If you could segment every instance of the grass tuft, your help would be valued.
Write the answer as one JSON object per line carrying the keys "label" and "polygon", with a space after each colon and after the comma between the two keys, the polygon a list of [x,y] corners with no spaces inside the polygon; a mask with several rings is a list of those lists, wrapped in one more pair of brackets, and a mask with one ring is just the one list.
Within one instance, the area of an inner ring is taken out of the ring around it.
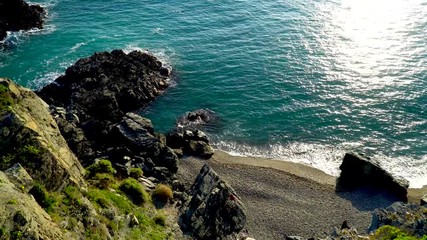
{"label": "grass tuft", "polygon": [[129,179],[126,179],[120,184],[119,189],[124,193],[131,199],[134,204],[139,205],[143,204],[150,201],[150,198],[148,194],[138,181],[132,178],[127,178]]}
{"label": "grass tuft", "polygon": [[96,174],[102,173],[105,174],[109,174],[114,175],[116,171],[115,170],[112,166],[111,162],[109,160],[103,159],[104,160],[99,160],[97,163],[93,164],[87,168],[87,172],[88,178],[92,178],[96,176]]}
{"label": "grass tuft", "polygon": [[153,189],[152,196],[153,200],[162,202],[166,203],[167,202],[173,198],[173,193],[172,189],[168,186],[163,184],[158,184],[154,190]]}

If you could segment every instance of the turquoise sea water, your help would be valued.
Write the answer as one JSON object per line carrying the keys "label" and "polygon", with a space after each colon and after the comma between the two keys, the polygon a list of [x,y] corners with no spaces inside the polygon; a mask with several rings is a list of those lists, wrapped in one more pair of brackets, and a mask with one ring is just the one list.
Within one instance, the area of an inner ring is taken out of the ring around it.
{"label": "turquoise sea water", "polygon": [[47,7],[49,14],[45,30],[9,34],[6,43],[10,46],[0,52],[0,75],[9,77],[26,86],[37,89],[52,81],[79,58],[88,56],[97,51],[148,49],[158,55],[175,69],[176,76],[174,85],[143,114],[152,119],[157,130],[164,132],[172,128],[176,117],[190,110],[209,107],[222,117],[222,124],[208,131],[217,148],[236,154],[261,156],[306,163],[337,176],[340,161],[346,151],[353,150],[366,152],[379,158],[383,166],[398,175],[409,179],[414,188],[427,183],[427,0],[314,0],[269,0],[265,1],[245,0],[188,0],[184,1],[170,0],[118,0],[114,1],[88,0],[39,0],[41,4]]}

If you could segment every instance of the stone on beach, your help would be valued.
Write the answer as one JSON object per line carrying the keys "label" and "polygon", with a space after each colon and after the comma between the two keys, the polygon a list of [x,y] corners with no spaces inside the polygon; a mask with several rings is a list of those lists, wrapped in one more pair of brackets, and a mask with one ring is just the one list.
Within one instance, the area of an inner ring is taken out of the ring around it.
{"label": "stone on beach", "polygon": [[246,223],[246,211],[240,199],[232,188],[208,165],[204,165],[201,170],[189,192],[189,198],[183,204],[180,209],[179,224],[183,230],[191,232],[196,239],[221,239],[228,235],[239,231],[243,229]]}
{"label": "stone on beach", "polygon": [[336,189],[337,192],[342,192],[351,191],[362,188],[373,188],[379,190],[383,190],[400,200],[406,202],[408,201],[407,194],[407,190],[409,186],[409,182],[404,179],[400,179],[393,177],[390,173],[385,170],[376,162],[368,158],[352,153],[347,153],[344,158],[340,167],[341,173],[337,180]]}

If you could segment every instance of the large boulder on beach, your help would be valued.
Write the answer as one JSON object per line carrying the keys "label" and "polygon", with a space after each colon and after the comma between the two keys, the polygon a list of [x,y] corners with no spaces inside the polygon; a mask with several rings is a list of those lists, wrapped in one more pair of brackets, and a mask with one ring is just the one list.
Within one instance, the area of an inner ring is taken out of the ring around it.
{"label": "large boulder on beach", "polygon": [[57,118],[60,128],[74,152],[84,161],[105,153],[105,149],[117,144],[115,134],[112,133],[117,123],[119,123],[128,112],[135,112],[145,107],[167,88],[171,72],[169,68],[164,66],[160,60],[149,53],[134,51],[127,54],[120,50],[115,50],[111,52],[99,52],[87,58],[82,58],[66,70],[65,75],[60,76],[52,83],[41,89],[38,93],[54,110],[61,109],[66,111],[62,114],[57,114]]}
{"label": "large boulder on beach", "polygon": [[133,113],[128,113],[119,124],[118,123],[115,127],[117,138],[117,142],[125,142],[125,145],[131,147],[133,152],[137,152],[139,156],[151,159],[156,166],[165,167],[173,173],[174,173],[178,170],[177,163],[178,158],[173,151],[173,150],[166,146],[165,142],[159,136],[154,133],[153,125],[149,119],[144,118],[137,114]]}
{"label": "large boulder on beach", "polygon": [[369,229],[369,233],[374,231],[382,226],[387,225],[393,226],[404,230],[412,235],[416,236],[420,238],[427,235],[427,208],[418,204],[395,202],[390,206],[386,208],[382,208],[376,209],[372,212],[372,218],[371,223]]}
{"label": "large boulder on beach", "polygon": [[195,239],[222,239],[230,234],[238,232],[243,229],[246,223],[246,214],[244,206],[234,190],[208,165],[204,165],[201,170],[190,190],[188,199],[184,202],[179,211],[179,223],[184,232],[190,232]]}
{"label": "large boulder on beach", "polygon": [[0,170],[5,170],[10,168],[15,165],[17,170],[15,173],[18,174],[21,165],[34,180],[44,185],[47,189],[52,190],[60,189],[70,184],[85,187],[83,175],[85,171],[75,156],[69,148],[66,142],[61,134],[55,121],[51,116],[47,104],[34,93],[30,90],[19,86],[15,84],[9,79],[0,79]]}
{"label": "large boulder on beach", "polygon": [[210,144],[210,140],[205,133],[197,129],[191,130],[175,129],[166,134],[166,139],[167,145],[171,148],[175,149],[179,149],[184,155],[198,157],[203,159],[207,159],[211,158],[214,153],[214,150]]}
{"label": "large boulder on beach", "polygon": [[34,28],[43,28],[43,19],[45,15],[45,11],[41,6],[37,5],[28,5],[25,1],[21,0],[0,0],[0,41],[6,37],[6,31],[11,31],[28,30]]}
{"label": "large boulder on beach", "polygon": [[352,191],[358,189],[369,188],[373,188],[381,191],[385,191],[389,194],[397,198],[397,200],[407,202],[407,190],[409,186],[409,182],[404,179],[399,179],[394,177],[387,171],[380,167],[379,163],[369,158],[353,153],[347,153],[344,158],[340,167],[341,173],[337,180],[336,191],[339,192]]}

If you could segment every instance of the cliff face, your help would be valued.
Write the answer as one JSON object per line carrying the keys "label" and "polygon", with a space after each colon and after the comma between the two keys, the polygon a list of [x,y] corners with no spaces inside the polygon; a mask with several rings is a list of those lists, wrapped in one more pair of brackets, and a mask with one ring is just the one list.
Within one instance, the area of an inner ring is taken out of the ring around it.
{"label": "cliff face", "polygon": [[57,224],[53,223],[50,216],[46,213],[30,195],[26,194],[11,182],[4,173],[0,171],[0,239],[43,239],[47,240],[64,239],[61,231]]}
{"label": "cliff face", "polygon": [[0,107],[0,170],[4,170],[19,162],[26,169],[33,179],[43,184],[47,189],[54,190],[60,189],[71,183],[80,187],[86,186],[83,178],[84,170],[78,160],[68,147],[67,143],[62,136],[55,121],[50,115],[47,104],[34,93],[28,89],[18,86],[8,79],[0,79],[0,83],[2,103]]}
{"label": "cliff face", "polygon": [[22,0],[0,0],[0,41],[6,36],[6,31],[28,30],[32,28],[43,28],[43,19],[45,12],[43,8],[38,5],[31,5],[31,6]]}

